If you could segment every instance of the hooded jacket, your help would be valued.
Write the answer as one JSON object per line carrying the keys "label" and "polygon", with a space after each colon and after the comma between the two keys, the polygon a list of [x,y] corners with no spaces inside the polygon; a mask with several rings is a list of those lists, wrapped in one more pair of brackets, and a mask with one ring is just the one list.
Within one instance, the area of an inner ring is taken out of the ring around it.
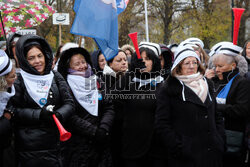
{"label": "hooded jacket", "polygon": [[180,81],[171,75],[163,84],[157,93],[156,128],[156,132],[163,143],[162,147],[166,147],[168,150],[168,155],[169,167],[191,167],[195,166],[204,167],[221,167],[222,153],[224,150],[224,137],[225,137],[222,117],[220,113],[216,111],[216,101],[213,95],[213,90],[212,83],[208,81],[209,92],[205,102],[203,103],[197,95],[186,85],[182,85]]}
{"label": "hooded jacket", "polygon": [[[68,127],[72,134],[72,139],[66,143],[68,147],[64,153],[67,155],[66,166],[71,166],[78,167],[82,166],[91,167],[97,166],[100,162],[108,166],[112,163],[106,150],[101,147],[99,143],[96,142],[96,131],[100,128],[104,129],[108,134],[112,125],[114,114],[112,101],[104,98],[103,87],[101,87],[101,80],[99,78],[97,81],[99,93],[102,94],[103,99],[98,101],[98,116],[94,116],[90,114],[85,108],[81,106],[73,95],[76,106],[75,112],[68,122]],[[70,60],[72,56],[79,53],[83,55],[86,61],[92,68],[92,64],[90,54],[83,48],[71,48],[63,52],[58,66],[58,70],[64,77],[66,81],[67,79]],[[105,150],[104,153],[101,151]],[[74,93],[71,91],[72,95]]]}
{"label": "hooded jacket", "polygon": [[[42,110],[38,105],[31,97],[27,91],[22,77],[19,73],[17,79],[14,84],[16,93],[10,100],[8,106],[13,107],[15,112],[14,123],[15,143],[19,162],[18,162],[21,167],[32,167],[36,166],[57,167],[61,166],[62,157],[60,155],[61,145],[59,131],[52,118],[50,122],[46,122],[39,118]],[[63,78],[58,72],[54,72],[54,76],[47,100],[46,105],[55,105],[54,110],[59,113],[62,117],[60,121],[64,125],[74,110],[74,103],[67,84]],[[28,73],[35,75],[40,75],[38,71],[30,65],[26,59],[27,50],[25,51],[26,46],[36,43],[40,45],[45,56],[46,65],[44,74],[48,74],[51,70],[52,60],[53,58],[51,49],[47,42],[42,37],[31,35],[25,35],[19,39],[16,45],[16,52],[20,65],[21,69]]]}
{"label": "hooded jacket", "polygon": [[14,38],[18,37],[19,38],[23,35],[17,34],[19,33],[15,33],[11,35],[10,35],[7,40],[6,45],[6,54],[12,59],[14,59],[14,56],[12,50],[12,44],[11,43],[13,42]]}
{"label": "hooded jacket", "polygon": [[154,85],[149,83],[142,86],[140,86],[140,82],[133,81],[134,76],[139,80],[145,80],[156,77],[160,75],[160,60],[151,50],[147,48],[140,48],[140,52],[144,51],[145,49],[148,54],[150,51],[150,60],[152,60],[152,71],[150,72],[140,73],[137,61],[138,61],[137,57],[135,53],[132,56],[131,67],[131,71],[125,74],[115,85],[110,92],[111,96],[115,101],[115,103],[121,103],[116,110],[121,112],[122,134],[122,157],[125,159],[138,159],[149,155],[154,156],[158,156],[161,148],[156,146],[157,144],[154,139],[155,135],[154,134],[154,116],[156,108],[156,102],[155,95],[156,91],[160,84]]}

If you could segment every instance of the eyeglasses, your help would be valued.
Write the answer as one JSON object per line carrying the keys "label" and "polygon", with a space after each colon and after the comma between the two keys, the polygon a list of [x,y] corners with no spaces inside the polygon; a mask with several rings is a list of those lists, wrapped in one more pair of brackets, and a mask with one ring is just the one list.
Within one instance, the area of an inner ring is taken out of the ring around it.
{"label": "eyeglasses", "polygon": [[195,68],[196,67],[198,66],[198,62],[186,62],[188,63],[183,63],[183,66],[190,67],[192,64]]}

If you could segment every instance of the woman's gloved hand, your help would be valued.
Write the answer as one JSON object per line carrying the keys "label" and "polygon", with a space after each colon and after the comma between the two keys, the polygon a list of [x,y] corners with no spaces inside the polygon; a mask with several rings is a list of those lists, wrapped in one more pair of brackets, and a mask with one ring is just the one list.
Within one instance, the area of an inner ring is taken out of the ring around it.
{"label": "woman's gloved hand", "polygon": [[109,134],[106,130],[102,128],[99,128],[96,130],[95,137],[96,142],[104,146],[108,144],[109,140]]}
{"label": "woman's gloved hand", "polygon": [[41,111],[40,114],[40,115],[39,119],[43,121],[50,122],[54,121],[53,120],[52,115],[54,114],[53,111],[49,110],[47,110],[47,106],[44,106]]}

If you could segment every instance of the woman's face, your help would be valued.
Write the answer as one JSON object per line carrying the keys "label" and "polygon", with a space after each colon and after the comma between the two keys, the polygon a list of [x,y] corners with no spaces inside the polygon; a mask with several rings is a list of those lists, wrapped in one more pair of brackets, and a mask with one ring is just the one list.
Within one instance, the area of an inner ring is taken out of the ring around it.
{"label": "woman's face", "polygon": [[223,80],[223,72],[227,72],[232,70],[236,68],[236,63],[234,63],[234,62],[230,64],[230,62],[229,64],[224,56],[220,56],[218,57],[217,57],[215,61],[213,63],[215,66],[215,70],[216,74],[220,80]]}
{"label": "woman's face", "polygon": [[196,58],[194,57],[189,57],[185,58],[181,65],[181,75],[191,75],[197,73],[198,69],[198,62]]}
{"label": "woman's face", "polygon": [[43,53],[42,54],[41,50],[36,47],[34,47],[30,49],[27,54],[27,60],[31,66],[35,68],[40,74],[43,74],[45,69],[45,57]]}
{"label": "woman's face", "polygon": [[164,67],[164,65],[165,61],[163,56],[161,55],[159,56],[161,64],[161,69],[165,68]]}
{"label": "woman's face", "polygon": [[249,59],[250,57],[250,42],[248,42],[246,46],[246,55]]}
{"label": "woman's face", "polygon": [[131,57],[132,56],[132,52],[131,54],[130,50],[127,49],[125,52],[128,57]]}
{"label": "woman's face", "polygon": [[11,87],[14,83],[16,79],[16,71],[14,66],[13,65],[11,72],[6,75],[5,77],[8,87]]}
{"label": "woman's face", "polygon": [[153,61],[149,59],[146,53],[146,51],[143,51],[141,54],[141,56],[143,60],[143,63],[144,61],[146,68],[141,72],[151,72],[152,71]]}
{"label": "woman's face", "polygon": [[70,60],[70,68],[77,71],[81,72],[85,72],[87,70],[88,66],[88,65],[84,57],[85,56],[83,56],[80,54],[75,54],[77,55],[73,55]]}
{"label": "woman's face", "polygon": [[126,72],[128,68],[127,56],[126,56],[124,52],[119,52],[118,54],[109,65],[116,73],[119,72]]}
{"label": "woman's face", "polygon": [[106,65],[106,60],[103,54],[100,54],[99,58],[98,59],[99,66],[101,70],[103,70],[105,65]]}

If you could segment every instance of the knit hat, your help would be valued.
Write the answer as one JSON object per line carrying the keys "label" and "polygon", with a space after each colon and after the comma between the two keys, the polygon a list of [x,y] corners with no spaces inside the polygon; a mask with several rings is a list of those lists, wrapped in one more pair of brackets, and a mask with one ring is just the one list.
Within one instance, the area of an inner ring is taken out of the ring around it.
{"label": "knit hat", "polygon": [[179,46],[176,51],[174,55],[174,63],[171,69],[172,72],[176,66],[183,60],[188,57],[195,57],[200,63],[200,59],[199,57],[195,51],[192,47],[187,45],[188,46]]}
{"label": "knit hat", "polygon": [[139,49],[145,47],[143,48],[147,48],[153,51],[158,58],[161,54],[161,49],[159,44],[148,42],[141,42],[139,45]]}
{"label": "knit hat", "polygon": [[218,52],[222,46],[222,45],[226,45],[231,43],[232,42],[222,41],[224,42],[220,42],[216,44],[212,47],[210,52],[209,55],[210,57],[217,53],[218,53]]}
{"label": "knit hat", "polygon": [[193,38],[189,38],[184,41],[185,44],[195,45],[193,46],[198,45],[203,49],[204,48],[204,44],[203,41],[198,38],[192,37]]}
{"label": "knit hat", "polygon": [[238,56],[242,50],[242,48],[238,46],[233,44],[234,43],[227,43],[223,45],[222,45],[219,50],[218,53],[219,54],[224,54],[232,56]]}
{"label": "knit hat", "polygon": [[2,50],[0,50],[0,76],[3,76],[9,73],[10,71],[11,73],[12,67],[12,63],[6,53]]}
{"label": "knit hat", "polygon": [[71,48],[77,48],[80,46],[78,44],[69,42],[69,43],[64,44],[62,48],[61,49],[61,53],[66,50],[70,49]]}

